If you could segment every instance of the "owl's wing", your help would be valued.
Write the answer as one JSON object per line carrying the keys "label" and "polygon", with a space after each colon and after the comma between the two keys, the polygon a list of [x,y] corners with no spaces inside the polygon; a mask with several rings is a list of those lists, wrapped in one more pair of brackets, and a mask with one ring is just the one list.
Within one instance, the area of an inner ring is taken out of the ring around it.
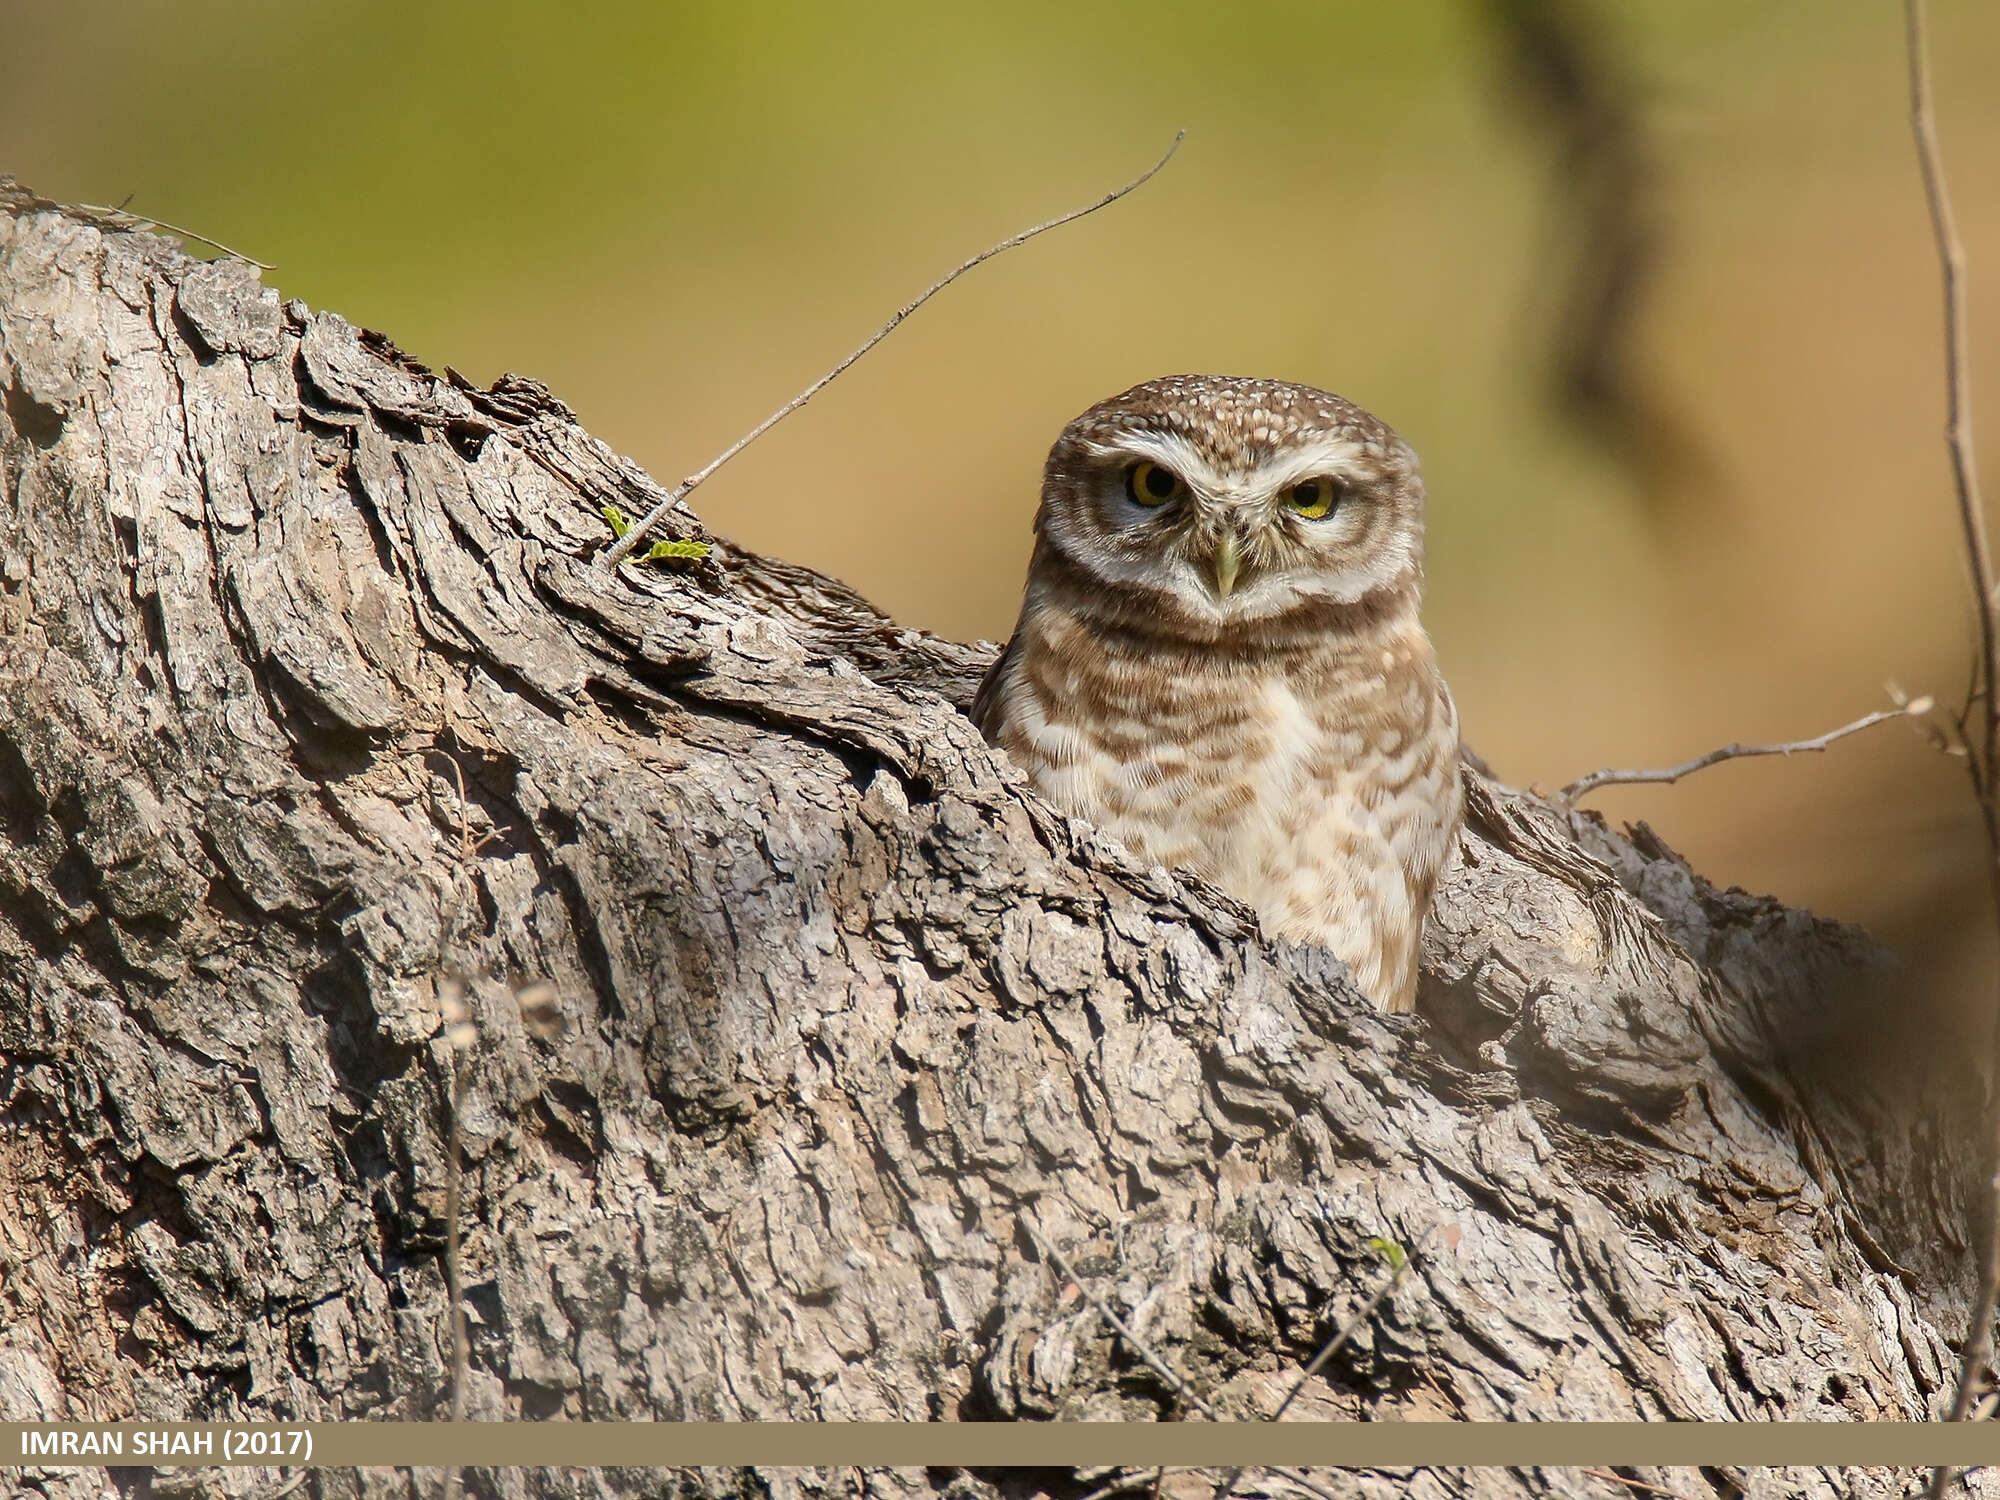
{"label": "owl's wing", "polygon": [[989,742],[996,741],[1000,726],[1000,702],[1003,684],[1012,667],[1015,658],[1019,636],[1017,632],[1009,641],[984,675],[974,697],[970,718]]}

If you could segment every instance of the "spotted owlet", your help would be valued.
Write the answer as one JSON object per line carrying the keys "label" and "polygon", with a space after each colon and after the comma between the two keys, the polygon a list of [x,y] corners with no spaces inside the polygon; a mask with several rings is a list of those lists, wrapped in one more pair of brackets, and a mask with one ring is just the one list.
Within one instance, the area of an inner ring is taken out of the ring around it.
{"label": "spotted owlet", "polygon": [[1413,451],[1385,424],[1339,396],[1285,382],[1191,375],[1150,380],[1093,407],[1064,429],[1048,457],[1024,602],[1015,633],[979,689],[974,718],[1054,805],[1093,822],[1144,860],[1190,869],[1256,909],[1266,934],[1322,945],[1346,962],[1361,990],[1389,1011],[1412,1008],[1421,927],[1463,814],[1457,714],[1419,619],[1423,491]]}

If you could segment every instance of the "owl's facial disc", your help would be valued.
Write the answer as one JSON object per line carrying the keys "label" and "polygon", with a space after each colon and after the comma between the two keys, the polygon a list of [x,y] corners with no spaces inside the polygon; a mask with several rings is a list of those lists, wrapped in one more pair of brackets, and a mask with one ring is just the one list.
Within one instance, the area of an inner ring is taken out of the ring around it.
{"label": "owl's facial disc", "polygon": [[1185,375],[1143,383],[1090,409],[1064,429],[1049,453],[1037,525],[1040,544],[1068,564],[1075,606],[1103,620],[1210,643],[1289,620],[1294,627],[1323,615],[1322,607],[1372,602],[1414,610],[1419,597],[1423,494],[1413,452],[1384,424],[1338,396],[1288,383]]}
{"label": "owl's facial disc", "polygon": [[1246,622],[1284,612],[1311,598],[1352,601],[1397,580],[1414,566],[1400,475],[1388,474],[1353,442],[1339,434],[1297,444],[1283,453],[1215,454],[1178,433],[1136,428],[1083,444],[1082,462],[1067,472],[1087,503],[1051,529],[1055,540],[1111,582],[1139,587],[1215,626]]}

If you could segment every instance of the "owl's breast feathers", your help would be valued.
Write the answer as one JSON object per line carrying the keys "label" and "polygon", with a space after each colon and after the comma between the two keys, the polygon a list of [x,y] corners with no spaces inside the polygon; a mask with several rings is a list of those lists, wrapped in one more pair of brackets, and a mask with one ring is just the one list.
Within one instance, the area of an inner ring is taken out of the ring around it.
{"label": "owl's breast feathers", "polygon": [[1414,604],[1256,640],[1199,644],[1107,623],[1067,607],[1060,590],[1033,590],[1019,627],[982,685],[973,711],[981,731],[1027,773],[1044,798],[1115,836],[1142,860],[1191,869],[1257,910],[1266,935],[1322,944],[1347,962],[1360,988],[1385,1009],[1408,1010],[1414,999],[1418,941],[1439,873],[1457,836],[1462,810],[1457,717]]}

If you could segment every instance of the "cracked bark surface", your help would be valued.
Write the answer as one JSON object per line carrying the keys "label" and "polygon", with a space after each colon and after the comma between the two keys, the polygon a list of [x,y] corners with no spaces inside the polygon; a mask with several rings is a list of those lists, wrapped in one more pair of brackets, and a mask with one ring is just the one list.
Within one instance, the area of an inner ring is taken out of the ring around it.
{"label": "cracked bark surface", "polygon": [[[530,379],[477,389],[219,262],[0,186],[0,1419],[425,1419],[441,1412],[450,1346],[442,1254],[454,1005],[464,1007],[464,1261],[475,1419],[1178,1419],[1178,1399],[1039,1252],[1038,1234],[1223,1416],[1267,1416],[1304,1362],[1383,1281],[1382,1239],[1416,1250],[1414,1270],[1286,1419],[1917,1419],[1938,1410],[1969,1293],[1976,1076],[1883,1017],[1894,974],[1856,931],[1704,882],[1644,828],[1621,833],[1470,772],[1471,825],[1432,922],[1419,1015],[1378,1016],[1319,951],[1263,943],[1242,909],[1050,812],[962,717],[990,651],[900,628],[832,579],[717,543],[706,563],[594,573],[607,504],[641,512],[660,491]],[[770,1471],[474,1471],[476,1494],[1084,1494],[1103,1475]],[[1632,1494],[1574,1470],[1317,1472],[1340,1495]],[[1680,1494],[1900,1494],[1911,1476],[1885,1471],[1631,1470]],[[305,1494],[431,1494],[436,1476],[314,1470]],[[123,1473],[10,1470],[10,1482],[57,1497],[146,1484]],[[151,1492],[257,1494],[269,1476],[187,1473]],[[1251,1471],[1243,1493],[1301,1493],[1285,1477]],[[684,509],[669,534],[708,538]]]}

